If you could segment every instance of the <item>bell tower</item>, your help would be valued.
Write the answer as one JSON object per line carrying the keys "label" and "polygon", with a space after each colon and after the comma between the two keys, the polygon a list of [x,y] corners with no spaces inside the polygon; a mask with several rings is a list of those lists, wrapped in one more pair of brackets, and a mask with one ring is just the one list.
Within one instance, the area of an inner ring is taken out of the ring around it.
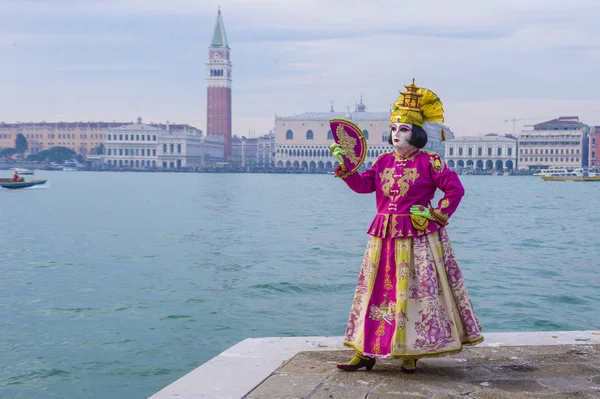
{"label": "bell tower", "polygon": [[232,140],[232,106],[231,85],[232,81],[231,76],[232,66],[230,58],[230,50],[222,18],[221,7],[219,6],[217,17],[209,50],[206,75],[207,83],[207,134],[223,137],[224,141],[224,160],[229,160],[231,156]]}

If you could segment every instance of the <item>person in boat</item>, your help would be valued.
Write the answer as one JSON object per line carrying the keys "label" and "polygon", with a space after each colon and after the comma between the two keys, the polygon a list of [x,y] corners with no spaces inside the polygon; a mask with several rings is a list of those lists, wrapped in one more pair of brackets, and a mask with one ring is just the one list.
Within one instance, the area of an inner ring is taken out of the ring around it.
{"label": "person in boat", "polygon": [[[397,358],[403,361],[401,370],[406,373],[414,372],[419,358],[460,352],[464,346],[483,342],[481,330],[446,228],[449,219],[456,210],[464,194],[464,188],[456,173],[449,169],[437,153],[421,150],[427,144],[427,131],[440,133],[444,141],[442,103],[437,95],[429,90],[417,87],[413,81],[401,94],[392,109],[389,142],[394,150],[383,154],[363,173],[350,173],[342,167],[344,151],[339,144],[333,144],[330,148],[340,163],[333,172],[358,194],[376,193],[377,213],[368,231],[370,236],[364,256],[345,333],[344,345],[355,350],[355,356],[346,364],[337,364],[338,368],[345,371],[354,371],[364,367],[370,371],[378,358]],[[430,202],[438,188],[445,194],[435,208]]]}
{"label": "person in boat", "polygon": [[23,180],[23,178],[19,176],[17,172],[15,171],[12,177],[12,180],[16,182],[24,181]]}

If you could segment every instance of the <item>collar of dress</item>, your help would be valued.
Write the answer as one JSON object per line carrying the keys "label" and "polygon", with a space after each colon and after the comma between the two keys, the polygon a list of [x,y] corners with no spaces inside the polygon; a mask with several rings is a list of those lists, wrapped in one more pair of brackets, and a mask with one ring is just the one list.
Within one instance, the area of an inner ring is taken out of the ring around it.
{"label": "collar of dress", "polygon": [[396,160],[414,160],[416,156],[417,156],[419,152],[419,148],[414,148],[402,154],[398,154],[397,152],[394,152],[394,156]]}

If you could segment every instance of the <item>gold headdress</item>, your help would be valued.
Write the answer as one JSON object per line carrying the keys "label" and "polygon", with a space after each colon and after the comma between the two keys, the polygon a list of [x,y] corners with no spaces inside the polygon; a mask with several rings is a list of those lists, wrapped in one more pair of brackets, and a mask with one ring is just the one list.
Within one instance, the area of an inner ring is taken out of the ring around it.
{"label": "gold headdress", "polygon": [[392,123],[407,123],[423,127],[425,122],[438,123],[444,123],[442,101],[437,95],[428,89],[417,87],[414,82],[414,77],[412,83],[407,86],[405,84],[406,92],[400,92],[400,96],[394,104],[390,118]]}

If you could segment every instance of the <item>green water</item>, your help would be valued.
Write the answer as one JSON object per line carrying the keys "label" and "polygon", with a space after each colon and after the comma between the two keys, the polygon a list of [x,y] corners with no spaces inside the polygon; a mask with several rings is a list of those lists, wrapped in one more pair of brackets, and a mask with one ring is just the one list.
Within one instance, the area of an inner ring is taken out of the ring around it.
{"label": "green water", "polygon": [[[375,212],[373,195],[357,195],[330,175],[277,175],[50,172],[36,171],[35,178],[49,178],[48,187],[12,191],[0,189],[0,340],[0,398],[145,398],[245,337],[343,335],[367,236],[365,232]],[[538,177],[462,176],[467,193],[448,230],[484,331],[597,330],[600,325],[600,243],[598,202],[600,183],[544,182]]]}

